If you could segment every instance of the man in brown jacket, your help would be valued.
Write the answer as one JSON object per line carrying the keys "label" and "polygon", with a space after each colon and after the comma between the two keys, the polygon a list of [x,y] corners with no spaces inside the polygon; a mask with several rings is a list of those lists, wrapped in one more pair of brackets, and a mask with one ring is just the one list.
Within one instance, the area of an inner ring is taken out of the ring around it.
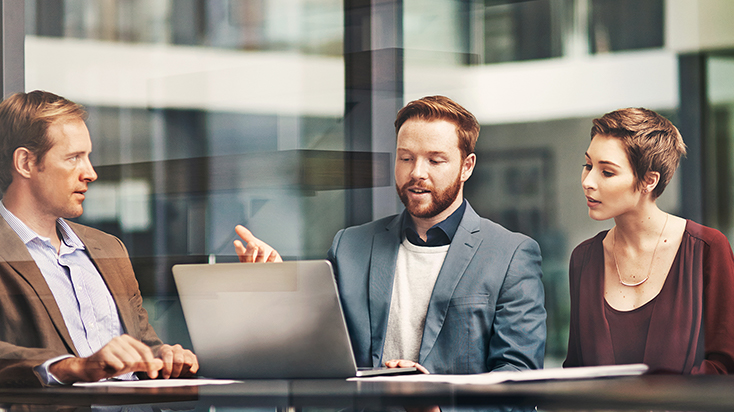
{"label": "man in brown jacket", "polygon": [[150,325],[126,249],[119,239],[103,232],[64,220],[80,216],[88,184],[98,178],[89,160],[91,141],[85,123],[86,113],[80,105],[48,92],[16,93],[0,104],[0,190],[4,194],[0,203],[0,386],[30,386],[63,384],[117,377],[135,379],[133,372],[144,372],[149,378],[189,376],[198,370],[198,362],[194,354],[178,345],[171,346],[162,343]]}

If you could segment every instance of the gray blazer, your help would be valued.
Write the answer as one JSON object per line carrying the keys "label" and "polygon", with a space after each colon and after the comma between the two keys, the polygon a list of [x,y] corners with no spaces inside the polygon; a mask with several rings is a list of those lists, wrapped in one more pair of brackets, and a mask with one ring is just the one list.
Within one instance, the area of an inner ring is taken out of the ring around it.
{"label": "gray blazer", "polygon": [[[542,369],[546,336],[544,290],[541,281],[541,256],[538,244],[527,236],[511,232],[490,220],[482,218],[468,205],[438,276],[427,311],[419,358],[419,362],[433,373],[454,374],[478,373],[496,370]],[[396,260],[401,237],[401,216],[408,216],[405,212],[401,215],[392,216],[359,226],[343,229],[336,234],[328,256],[333,265],[357,364],[362,367],[380,365],[388,359],[381,359],[386,332]]]}

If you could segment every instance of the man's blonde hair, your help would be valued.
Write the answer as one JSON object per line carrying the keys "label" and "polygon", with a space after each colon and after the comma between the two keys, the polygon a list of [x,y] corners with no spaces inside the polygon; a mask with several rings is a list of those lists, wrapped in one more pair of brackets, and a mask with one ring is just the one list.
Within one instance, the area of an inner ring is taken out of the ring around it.
{"label": "man's blonde hair", "polygon": [[36,161],[40,163],[53,144],[47,133],[49,126],[56,121],[86,120],[87,114],[81,105],[49,92],[35,90],[28,93],[15,93],[0,103],[0,191],[5,192],[12,182],[13,156],[15,151],[21,147],[25,147],[36,157]]}

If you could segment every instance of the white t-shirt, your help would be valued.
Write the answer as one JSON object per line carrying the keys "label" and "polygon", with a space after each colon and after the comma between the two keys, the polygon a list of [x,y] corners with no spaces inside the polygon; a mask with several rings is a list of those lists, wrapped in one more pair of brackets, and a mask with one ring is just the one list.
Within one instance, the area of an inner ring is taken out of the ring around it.
{"label": "white t-shirt", "polygon": [[414,245],[406,239],[401,243],[398,252],[388,322],[382,360],[402,359],[418,361],[427,310],[435,283],[448,251],[450,245],[427,247]]}

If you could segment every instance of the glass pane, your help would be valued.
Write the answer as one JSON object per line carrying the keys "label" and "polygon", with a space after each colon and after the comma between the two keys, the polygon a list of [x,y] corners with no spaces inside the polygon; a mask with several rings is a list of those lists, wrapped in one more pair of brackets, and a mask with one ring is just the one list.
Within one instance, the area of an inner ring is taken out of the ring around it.
{"label": "glass pane", "polygon": [[[592,0],[545,0],[531,1],[485,0],[478,1],[432,0],[430,7],[420,8],[420,0],[405,0],[405,100],[439,94],[449,96],[475,114],[482,128],[476,148],[477,164],[472,177],[466,182],[464,195],[478,213],[508,228],[531,236],[540,243],[548,317],[548,332],[546,366],[559,366],[566,354],[568,319],[568,263],[573,247],[613,225],[612,221],[590,220],[580,182],[581,168],[588,145],[592,119],[612,110],[627,107],[647,107],[666,115],[674,114],[678,104],[677,56],[674,51],[647,50],[597,57],[589,47],[589,25],[599,6]],[[657,203],[672,214],[679,210],[679,186],[677,175]],[[616,22],[615,30],[637,32],[639,25],[636,19],[624,19]],[[662,8],[640,6],[649,20],[663,21]],[[637,9],[621,7],[619,13],[634,13]],[[652,27],[662,33],[662,25]]]}
{"label": "glass pane", "polygon": [[705,215],[708,225],[715,227],[723,232],[731,240],[734,235],[734,211],[732,207],[734,203],[734,191],[731,183],[734,179],[734,111],[734,56],[728,55],[710,56],[706,62],[707,70],[706,86],[709,114],[707,135],[704,144],[704,200]]}
{"label": "glass pane", "polygon": [[287,258],[324,258],[336,231],[345,225],[345,193],[352,187],[372,187],[372,180],[345,179],[345,162],[363,162],[370,171],[372,157],[345,154],[343,123],[344,108],[343,7],[339,0],[26,0],[26,88],[48,90],[85,105],[94,148],[92,160],[100,178],[90,186],[81,222],[119,236],[128,248],[144,295],[159,297],[151,316],[166,341],[181,341],[182,328],[167,320],[175,292],[169,267],[174,263],[236,260],[233,244],[235,224],[245,224]]}
{"label": "glass pane", "polygon": [[661,48],[664,44],[664,0],[591,0],[591,10],[589,33],[591,48],[594,53],[599,53],[650,48]]}
{"label": "glass pane", "polygon": [[559,18],[560,14],[569,12],[568,2],[562,1],[543,0],[503,4],[495,0],[485,0],[484,19],[484,63],[495,63],[509,61],[517,61],[560,57],[562,53],[563,27]]}

